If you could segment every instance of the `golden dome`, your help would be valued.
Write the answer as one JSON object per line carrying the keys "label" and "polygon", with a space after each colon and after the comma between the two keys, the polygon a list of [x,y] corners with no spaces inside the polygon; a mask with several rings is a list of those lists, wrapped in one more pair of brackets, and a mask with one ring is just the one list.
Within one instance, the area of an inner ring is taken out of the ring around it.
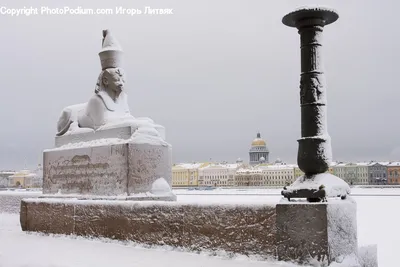
{"label": "golden dome", "polygon": [[265,146],[266,144],[266,142],[262,139],[254,139],[251,145],[254,146]]}
{"label": "golden dome", "polygon": [[253,140],[251,146],[266,146],[266,142],[262,139],[261,138],[260,133],[257,133],[257,137]]}

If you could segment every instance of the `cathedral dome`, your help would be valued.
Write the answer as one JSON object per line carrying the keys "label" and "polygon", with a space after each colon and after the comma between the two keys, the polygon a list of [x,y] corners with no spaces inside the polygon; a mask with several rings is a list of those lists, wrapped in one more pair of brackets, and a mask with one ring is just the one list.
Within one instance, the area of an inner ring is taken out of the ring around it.
{"label": "cathedral dome", "polygon": [[257,133],[257,137],[252,141],[251,146],[266,146],[266,142],[262,139],[260,133]]}
{"label": "cathedral dome", "polygon": [[261,138],[261,134],[257,132],[257,136],[252,142],[250,150],[249,148],[250,165],[255,165],[260,164],[269,163],[269,151],[265,141]]}

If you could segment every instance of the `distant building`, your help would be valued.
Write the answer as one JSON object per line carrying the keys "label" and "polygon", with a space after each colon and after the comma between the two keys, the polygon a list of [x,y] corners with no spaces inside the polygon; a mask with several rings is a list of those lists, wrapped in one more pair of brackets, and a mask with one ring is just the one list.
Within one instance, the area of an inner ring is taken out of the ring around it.
{"label": "distant building", "polygon": [[387,180],[389,185],[400,185],[400,162],[390,162],[387,166],[387,176],[388,180]]}
{"label": "distant building", "polygon": [[260,166],[259,169],[261,169],[265,177],[265,181],[264,185],[266,186],[270,186],[274,187],[277,186],[281,187],[292,184],[295,180],[295,165],[287,165],[283,163],[276,163],[272,165]]}
{"label": "distant building", "polygon": [[34,173],[32,173],[28,170],[22,170],[18,172],[17,172],[10,176],[9,177],[9,186],[12,187],[16,187],[29,188],[38,187],[37,182],[37,175]]}
{"label": "distant building", "polygon": [[234,186],[237,187],[258,187],[265,186],[265,178],[263,173],[261,169],[242,168],[244,169],[240,169],[235,173],[234,182]]}
{"label": "distant building", "polygon": [[350,185],[365,185],[369,183],[368,180],[368,164],[370,163],[346,163],[340,162],[333,166],[333,174],[347,182]]}
{"label": "distant building", "polygon": [[335,166],[339,163],[335,162],[331,162],[328,170],[328,173],[333,174],[334,174],[334,166]]}
{"label": "distant building", "polygon": [[293,165],[294,167],[294,174],[295,178],[297,178],[303,175],[304,175],[304,173],[297,165]]}
{"label": "distant building", "polygon": [[360,162],[356,163],[358,167],[358,179],[357,184],[360,185],[367,185],[369,184],[368,173],[368,164],[370,163],[364,162]]}
{"label": "distant building", "polygon": [[288,165],[284,163],[279,159],[272,164],[261,164],[238,169],[235,175],[235,181],[234,185],[240,187],[284,187],[285,185],[289,185],[293,183],[297,177],[295,175],[295,171],[298,165]]}
{"label": "distant building", "polygon": [[369,184],[372,185],[383,185],[387,184],[387,166],[390,162],[372,162],[368,164]]}
{"label": "distant building", "polygon": [[261,138],[261,134],[257,132],[257,137],[252,141],[250,150],[249,151],[250,165],[256,165],[260,163],[260,161],[267,163],[269,163],[269,151],[266,145],[266,141]]}
{"label": "distant building", "polygon": [[199,172],[199,168],[208,164],[209,163],[195,163],[191,164],[185,163],[181,163],[183,164],[177,164],[172,167],[172,186],[175,187],[196,187],[200,184],[198,184]]}
{"label": "distant building", "polygon": [[15,174],[15,172],[13,171],[0,171],[0,188],[5,188],[10,186],[10,178],[9,178],[10,176]]}
{"label": "distant building", "polygon": [[199,168],[199,186],[206,187],[204,186],[219,187],[230,187],[234,186],[234,178],[236,171],[241,165],[236,163],[237,164],[229,164],[226,163],[222,164],[210,164],[206,166]]}

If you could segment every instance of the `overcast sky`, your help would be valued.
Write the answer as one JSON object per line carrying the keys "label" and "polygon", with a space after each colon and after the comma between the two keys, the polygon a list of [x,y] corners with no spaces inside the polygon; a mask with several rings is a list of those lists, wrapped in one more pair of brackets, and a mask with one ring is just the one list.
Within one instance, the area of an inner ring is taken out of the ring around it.
{"label": "overcast sky", "polygon": [[[61,111],[66,106],[87,101],[92,94],[100,69],[98,54],[101,47],[102,30],[108,28],[119,41],[125,52],[125,68],[131,113],[137,117],[147,116],[167,128],[167,140],[173,145],[173,162],[220,160],[234,161],[239,157],[248,161],[248,149],[258,130],[268,143],[271,161],[279,157],[289,163],[295,163],[300,132],[299,81],[300,66],[299,37],[295,29],[284,26],[281,22],[282,16],[300,6],[313,4],[309,1],[222,0],[182,1],[68,1],[65,5],[58,1],[29,1],[2,0],[0,5],[9,8],[33,7],[110,8],[122,7],[144,9],[145,5],[154,8],[173,8],[174,15],[72,15],[0,16],[0,63],[1,83],[0,128],[0,169],[22,169],[25,162],[30,169],[42,161],[42,149],[53,147],[57,121]],[[327,82],[329,134],[332,138],[334,160],[400,160],[399,84],[400,70],[400,34],[398,18],[399,2],[394,0],[360,0],[344,1],[318,1],[318,4],[336,8],[340,17],[337,22],[326,27],[324,33],[324,61]]]}

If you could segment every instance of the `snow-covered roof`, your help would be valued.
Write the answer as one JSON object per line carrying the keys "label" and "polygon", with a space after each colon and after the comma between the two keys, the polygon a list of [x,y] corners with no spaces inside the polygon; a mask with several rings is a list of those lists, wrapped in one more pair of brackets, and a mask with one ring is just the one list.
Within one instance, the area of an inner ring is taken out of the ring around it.
{"label": "snow-covered roof", "polygon": [[390,162],[377,162],[373,161],[369,163],[368,166],[373,166],[378,164],[379,165],[387,166]]}
{"label": "snow-covered roof", "polygon": [[234,163],[230,164],[231,163],[215,163],[213,164],[209,164],[205,166],[201,167],[201,169],[236,169],[243,164]]}
{"label": "snow-covered roof", "polygon": [[255,168],[258,168],[262,170],[271,170],[271,171],[275,170],[279,170],[286,169],[286,170],[290,169],[294,169],[294,167],[283,164],[275,164],[277,165],[273,164],[275,165],[258,166]]}
{"label": "snow-covered roof", "polygon": [[356,165],[361,166],[367,166],[371,163],[369,162],[357,162]]}
{"label": "snow-covered roof", "polygon": [[0,175],[12,175],[16,173],[17,172],[11,171],[0,171]]}
{"label": "snow-covered roof", "polygon": [[205,164],[203,163],[179,163],[181,164],[177,164],[173,167],[177,168],[188,169],[195,169],[199,168]]}
{"label": "snow-covered roof", "polygon": [[235,172],[239,174],[254,173],[262,173],[262,170],[260,169],[252,169],[243,168],[239,169]]}
{"label": "snow-covered roof", "polygon": [[18,172],[17,172],[10,176],[10,178],[18,178],[31,177],[35,177],[38,176],[34,173],[32,173],[28,170],[22,170]]}
{"label": "snow-covered roof", "polygon": [[287,164],[286,166],[293,168],[299,168],[297,164]]}
{"label": "snow-covered roof", "polygon": [[400,162],[391,162],[386,166],[400,166]]}

